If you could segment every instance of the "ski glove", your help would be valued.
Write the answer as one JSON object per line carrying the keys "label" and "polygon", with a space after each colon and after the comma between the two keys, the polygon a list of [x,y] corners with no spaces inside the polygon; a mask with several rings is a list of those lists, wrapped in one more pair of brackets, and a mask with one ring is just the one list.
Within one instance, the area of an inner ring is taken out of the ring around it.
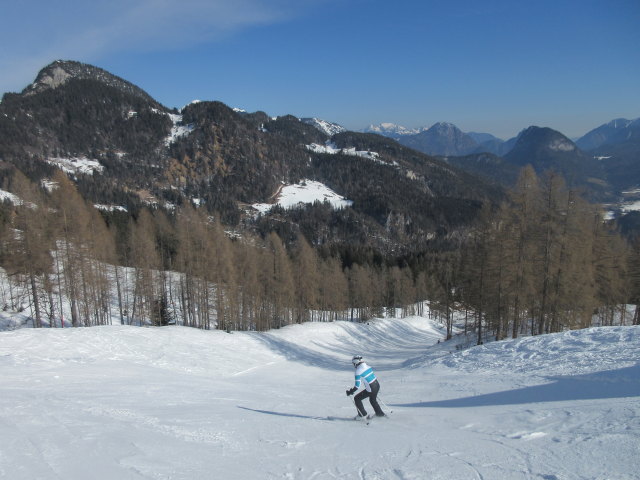
{"label": "ski glove", "polygon": [[346,391],[346,395],[348,396],[353,395],[356,391],[357,389],[354,387]]}

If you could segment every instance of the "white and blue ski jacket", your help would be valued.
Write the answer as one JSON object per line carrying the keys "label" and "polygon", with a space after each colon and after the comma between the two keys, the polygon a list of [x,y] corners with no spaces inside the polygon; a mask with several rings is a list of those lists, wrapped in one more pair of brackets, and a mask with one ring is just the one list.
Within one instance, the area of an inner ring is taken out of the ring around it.
{"label": "white and blue ski jacket", "polygon": [[355,388],[359,390],[362,381],[366,390],[370,392],[371,391],[370,384],[377,380],[377,379],[371,367],[369,367],[365,362],[361,362],[363,363],[358,364],[355,371]]}

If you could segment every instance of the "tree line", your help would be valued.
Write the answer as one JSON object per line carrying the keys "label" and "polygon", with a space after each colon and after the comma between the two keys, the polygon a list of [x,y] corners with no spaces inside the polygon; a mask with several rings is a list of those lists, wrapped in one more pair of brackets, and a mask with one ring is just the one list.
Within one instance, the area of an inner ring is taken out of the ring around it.
{"label": "tree line", "polygon": [[204,210],[186,204],[170,215],[160,209],[142,208],[136,214],[100,212],[82,198],[73,182],[61,171],[55,173],[50,184],[56,185],[48,191],[32,183],[17,170],[6,186],[21,200],[18,205],[4,204],[0,218],[0,262],[10,280],[1,293],[5,310],[29,309],[35,326],[88,326],[109,324],[114,320],[124,324],[165,325],[171,323],[206,329],[243,330],[266,330],[304,321],[363,320],[383,314],[386,307],[391,315],[415,313],[415,303],[428,295],[422,275],[416,281],[410,268],[380,264],[352,264],[345,268],[339,255],[325,251],[323,256],[301,234],[288,246],[274,231],[262,236],[234,238]]}
{"label": "tree line", "polygon": [[479,344],[490,334],[498,339],[590,326],[595,312],[606,325],[618,320],[621,305],[640,301],[640,254],[603,221],[599,207],[587,203],[553,172],[540,178],[527,167],[506,202],[497,207],[485,205],[476,223],[464,234],[451,239],[449,246],[394,259],[345,247],[318,247],[300,232],[293,239],[290,231],[285,239],[272,230],[262,235],[235,237],[204,210],[185,204],[172,213],[147,207],[132,213],[100,212],[84,201],[73,182],[61,171],[54,173],[50,190],[32,183],[17,170],[4,186],[22,200],[17,206],[5,203],[0,212],[0,262],[9,280],[2,288],[3,309],[28,309],[35,326],[88,326],[109,324],[164,325],[172,323],[204,329],[243,330],[266,330],[304,321],[366,320],[372,317],[421,314],[425,298],[447,328],[447,337],[453,336],[453,321],[463,313]]}
{"label": "tree line", "polygon": [[[608,223],[604,221],[602,207],[586,202],[575,189],[568,188],[561,176],[554,172],[548,172],[539,178],[531,167],[525,167],[507,201],[493,210],[486,204],[475,224],[458,248],[426,256],[419,261],[437,278],[435,295],[436,309],[445,320],[451,337],[452,311],[454,305],[461,307],[477,335],[477,343],[481,345],[488,334],[500,340],[507,337],[515,338],[524,333],[534,335],[591,326],[594,316],[602,326],[624,321],[626,303],[637,303],[640,296],[640,251],[637,240],[628,242]],[[632,323],[640,324],[637,306]]]}

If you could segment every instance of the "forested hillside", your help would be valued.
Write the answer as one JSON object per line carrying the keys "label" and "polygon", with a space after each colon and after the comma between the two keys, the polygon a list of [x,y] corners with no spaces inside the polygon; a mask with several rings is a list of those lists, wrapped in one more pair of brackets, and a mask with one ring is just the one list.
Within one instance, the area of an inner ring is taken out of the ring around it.
{"label": "forested hillside", "polygon": [[[580,184],[565,182],[557,172],[538,173],[530,167],[504,174],[519,179],[511,192],[456,167],[378,135],[339,131],[330,137],[322,122],[305,123],[292,116],[273,118],[262,112],[240,113],[219,102],[196,102],[178,111],[166,109],[136,87],[95,67],[58,61],[42,71],[35,83],[20,94],[6,94],[0,106],[0,176],[4,201],[0,210],[0,262],[7,275],[2,293],[4,310],[28,310],[35,326],[177,323],[201,328],[264,330],[306,320],[365,319],[383,314],[410,314],[427,298],[451,331],[455,311],[464,313],[480,344],[487,334],[500,338],[589,326],[595,311],[604,323],[612,323],[622,304],[639,302],[640,291],[638,252],[603,220],[602,208],[581,198]],[[325,199],[280,205],[279,194],[293,184],[302,189],[308,181],[345,200],[338,206]],[[558,154],[574,151],[571,144],[547,131],[542,132]],[[486,164],[498,172],[501,163],[490,157]],[[535,150],[532,154],[543,163],[544,150]],[[526,141],[513,154],[526,155]]]}

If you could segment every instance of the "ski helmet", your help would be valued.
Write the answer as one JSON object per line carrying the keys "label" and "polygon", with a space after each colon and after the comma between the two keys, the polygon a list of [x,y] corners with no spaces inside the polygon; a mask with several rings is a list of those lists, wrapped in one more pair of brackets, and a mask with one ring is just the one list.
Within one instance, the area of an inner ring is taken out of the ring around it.
{"label": "ski helmet", "polygon": [[352,358],[352,362],[354,366],[354,367],[363,362],[363,359],[361,355],[354,355]]}

